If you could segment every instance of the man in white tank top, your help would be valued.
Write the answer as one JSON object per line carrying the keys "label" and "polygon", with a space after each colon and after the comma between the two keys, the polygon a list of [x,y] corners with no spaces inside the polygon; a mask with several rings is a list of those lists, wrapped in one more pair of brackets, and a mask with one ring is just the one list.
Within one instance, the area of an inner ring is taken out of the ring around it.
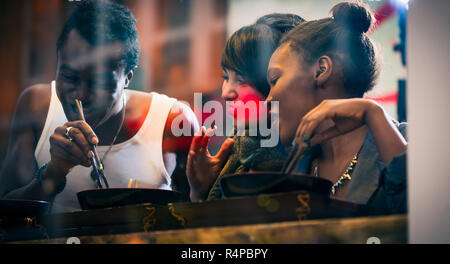
{"label": "man in white tank top", "polygon": [[[171,176],[176,164],[176,152],[189,149],[190,137],[175,137],[170,130],[173,121],[189,127],[193,133],[199,129],[195,116],[190,108],[172,98],[159,94],[125,90],[133,76],[133,71],[138,64],[139,46],[134,18],[129,10],[115,3],[86,1],[81,3],[66,23],[58,40],[57,49],[58,58],[56,80],[49,84],[40,84],[29,87],[22,93],[18,101],[12,123],[12,131],[8,151],[0,179],[0,197],[7,198],[46,200],[53,203],[53,212],[65,212],[79,209],[76,193],[84,189],[96,188],[96,184],[90,176],[92,165],[90,159],[93,154],[88,143],[96,144],[99,155],[103,162],[110,187],[126,187],[129,179],[138,180],[140,187],[171,189]],[[82,101],[86,122],[81,121],[74,99]],[[98,19],[100,13],[103,19]]]}

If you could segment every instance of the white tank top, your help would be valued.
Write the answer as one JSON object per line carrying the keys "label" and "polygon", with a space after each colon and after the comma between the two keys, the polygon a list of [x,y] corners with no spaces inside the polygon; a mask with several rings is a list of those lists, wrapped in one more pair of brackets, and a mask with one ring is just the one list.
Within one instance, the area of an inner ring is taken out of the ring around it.
{"label": "white tank top", "polygon": [[[151,93],[151,105],[143,124],[135,136],[124,142],[112,146],[111,150],[104,161],[105,169],[105,173],[110,187],[127,187],[130,178],[138,180],[139,187],[148,188],[170,189],[171,182],[170,176],[166,170],[163,159],[162,148],[162,140],[165,123],[169,112],[176,100],[160,94],[155,93]],[[67,176],[67,184],[64,190],[56,196],[52,208],[52,212],[56,213],[80,210],[76,193],[82,190],[96,188],[96,185],[89,175],[92,169],[81,166],[75,166]],[[50,161],[50,146],[49,139],[56,127],[64,125],[67,121],[65,114],[56,93],[55,80],[51,85],[51,98],[46,121],[35,151],[35,157],[39,167]],[[102,159],[109,146],[98,146],[97,149],[99,155]]]}

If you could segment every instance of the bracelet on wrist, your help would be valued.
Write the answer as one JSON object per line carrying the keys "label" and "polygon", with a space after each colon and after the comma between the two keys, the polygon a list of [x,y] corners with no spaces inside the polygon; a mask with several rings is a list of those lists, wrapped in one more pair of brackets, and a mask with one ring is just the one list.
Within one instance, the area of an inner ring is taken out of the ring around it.
{"label": "bracelet on wrist", "polygon": [[[42,183],[42,174],[45,169],[46,169],[48,164],[46,163],[45,162],[35,173],[35,177],[41,189],[44,189],[44,187]],[[62,183],[60,184],[55,188],[53,190],[51,193],[54,195],[56,195],[60,193],[64,190],[65,187],[67,182],[67,178],[65,176],[64,179]]]}

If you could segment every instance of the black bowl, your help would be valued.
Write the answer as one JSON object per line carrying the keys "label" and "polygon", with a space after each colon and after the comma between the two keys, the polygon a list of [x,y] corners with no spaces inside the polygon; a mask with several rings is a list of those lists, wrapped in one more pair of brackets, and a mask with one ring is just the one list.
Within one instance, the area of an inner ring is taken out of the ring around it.
{"label": "black bowl", "polygon": [[0,216],[28,217],[33,217],[48,213],[50,207],[48,202],[44,201],[33,200],[15,199],[0,199]]}
{"label": "black bowl", "polygon": [[221,188],[225,197],[248,196],[263,194],[277,193],[297,191],[306,191],[315,193],[329,197],[332,185],[331,181],[309,175],[297,173],[286,175],[279,172],[251,172],[249,173],[243,173],[224,175],[220,181]]}
{"label": "black bowl", "polygon": [[80,205],[83,210],[94,209],[100,209],[119,206],[132,205],[146,203],[150,203],[158,205],[166,205],[173,202],[182,202],[186,200],[184,196],[181,192],[161,189],[139,188],[107,188],[103,189],[93,189],[81,191],[77,193],[78,200]]}

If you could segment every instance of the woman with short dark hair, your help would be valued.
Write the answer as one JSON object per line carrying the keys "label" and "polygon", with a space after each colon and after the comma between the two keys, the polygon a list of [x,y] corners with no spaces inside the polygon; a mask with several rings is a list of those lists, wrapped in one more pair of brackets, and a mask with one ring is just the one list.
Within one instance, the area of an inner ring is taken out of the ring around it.
{"label": "woman with short dark hair", "polygon": [[[301,17],[291,14],[269,14],[258,19],[256,23],[242,28],[235,32],[228,40],[222,54],[221,63],[224,74],[224,80],[222,88],[222,96],[224,100],[233,102],[262,101],[267,97],[270,88],[266,78],[267,67],[271,56],[277,47],[282,36],[287,32],[304,21]],[[248,131],[248,121],[258,117],[258,113],[250,113],[242,120],[236,115],[235,108],[227,109],[235,117],[235,121],[239,122],[244,121],[247,126],[244,136],[239,136],[235,129],[234,136],[226,140],[216,156],[211,156],[208,151],[209,136],[214,129],[207,129],[203,127],[201,133],[194,137],[188,159],[187,174],[191,189],[190,195],[192,200],[213,199],[223,197],[218,182],[222,175],[240,172],[268,170],[279,170],[283,164],[286,154],[281,145],[270,148],[260,148],[260,136],[249,136]]]}

